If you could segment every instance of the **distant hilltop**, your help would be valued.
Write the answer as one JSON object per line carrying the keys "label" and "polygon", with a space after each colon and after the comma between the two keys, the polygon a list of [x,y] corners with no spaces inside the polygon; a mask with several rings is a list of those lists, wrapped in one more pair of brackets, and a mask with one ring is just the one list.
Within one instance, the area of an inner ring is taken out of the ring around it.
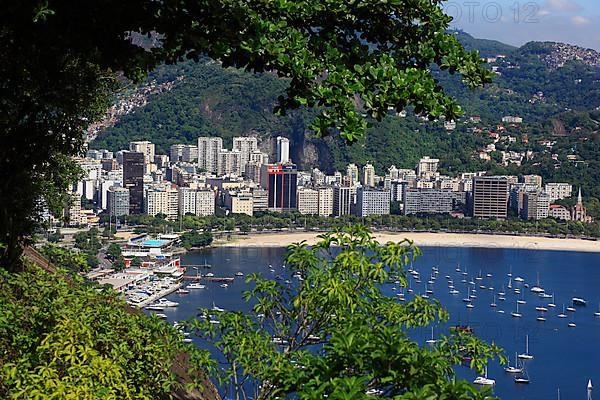
{"label": "distant hilltop", "polygon": [[547,66],[548,68],[553,69],[561,68],[571,61],[579,61],[584,64],[593,67],[600,67],[600,53],[592,49],[588,49],[573,45],[563,43],[551,42],[534,42],[524,45],[520,51],[532,49]]}

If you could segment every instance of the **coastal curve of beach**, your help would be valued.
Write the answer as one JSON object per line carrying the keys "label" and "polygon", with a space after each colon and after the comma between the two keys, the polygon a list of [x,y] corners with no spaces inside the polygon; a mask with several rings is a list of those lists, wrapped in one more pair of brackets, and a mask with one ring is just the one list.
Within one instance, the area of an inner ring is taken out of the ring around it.
{"label": "coastal curve of beach", "polygon": [[[526,250],[545,250],[591,252],[600,252],[600,241],[577,239],[570,239],[524,236],[477,234],[447,233],[415,232],[375,232],[374,236],[380,243],[401,241],[406,238],[415,242],[418,246],[435,247],[456,247],[469,248],[473,247],[488,248],[496,248]],[[216,245],[232,247],[281,247],[303,241],[313,245],[317,240],[321,232],[280,232],[276,233],[256,233],[232,236],[230,240],[219,241]]]}

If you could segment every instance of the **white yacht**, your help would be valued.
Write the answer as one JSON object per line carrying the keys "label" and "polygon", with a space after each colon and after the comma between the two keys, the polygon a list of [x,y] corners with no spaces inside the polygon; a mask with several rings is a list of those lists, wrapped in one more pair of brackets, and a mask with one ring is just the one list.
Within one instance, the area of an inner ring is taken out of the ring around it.
{"label": "white yacht", "polygon": [[206,286],[202,284],[198,283],[189,283],[191,284],[187,285],[187,289],[204,289]]}
{"label": "white yacht", "polygon": [[488,378],[487,373],[487,365],[485,368],[485,372],[484,376],[480,376],[476,377],[473,383],[479,385],[489,385],[487,386],[495,385],[495,380],[493,379]]}

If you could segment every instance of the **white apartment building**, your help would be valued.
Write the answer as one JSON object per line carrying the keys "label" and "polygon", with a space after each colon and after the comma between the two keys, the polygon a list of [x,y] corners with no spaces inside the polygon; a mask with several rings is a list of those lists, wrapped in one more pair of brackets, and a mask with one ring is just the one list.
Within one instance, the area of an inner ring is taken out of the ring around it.
{"label": "white apartment building", "polygon": [[210,173],[217,173],[218,167],[219,154],[223,147],[222,139],[218,137],[198,137],[198,167]]}
{"label": "white apartment building", "polygon": [[303,187],[299,187],[297,191],[297,201],[298,211],[300,214],[311,215],[317,215],[319,212],[319,191],[311,188]]}
{"label": "white apartment building", "polygon": [[233,214],[245,214],[251,216],[253,215],[254,206],[252,193],[248,191],[235,191],[225,191],[224,195],[224,199],[225,207]]}
{"label": "white apartment building", "polygon": [[176,220],[179,215],[179,195],[178,190],[170,186],[166,187],[159,187],[149,188],[146,192],[144,207],[145,213],[152,216],[156,216],[158,214],[162,214],[166,215],[166,218],[170,220]]}
{"label": "white apartment building", "polygon": [[544,187],[544,191],[548,194],[550,198],[550,203],[560,199],[568,198],[572,196],[572,185],[567,183],[547,183]]}
{"label": "white apartment building", "polygon": [[375,171],[374,166],[369,163],[367,163],[363,168],[362,180],[361,182],[364,186],[373,187],[375,186]]}
{"label": "white apartment building", "polygon": [[346,176],[348,183],[349,186],[352,186],[358,182],[359,182],[359,172],[358,167],[354,164],[352,163],[347,166],[346,172]]}
{"label": "white apartment building", "polygon": [[241,162],[241,153],[238,151],[233,151],[222,149],[218,155],[218,163],[217,174],[218,176],[231,175],[240,176],[242,175]]}
{"label": "white apartment building", "polygon": [[321,187],[317,189],[318,191],[318,216],[329,216],[333,215],[333,202],[334,192],[332,187]]}
{"label": "white apartment building", "polygon": [[148,141],[135,141],[130,143],[129,151],[134,152],[139,152],[144,154],[144,160],[146,165],[153,163],[155,154],[155,145]]}
{"label": "white apartment building", "polygon": [[426,157],[421,158],[417,166],[417,175],[434,174],[437,172],[438,167],[439,163],[439,159],[430,158],[429,156],[424,156]]}
{"label": "white apartment building", "polygon": [[206,189],[196,191],[196,210],[195,214],[199,216],[206,216],[215,214],[215,193],[212,191],[214,190]]}
{"label": "white apartment building", "polygon": [[250,160],[250,155],[254,152],[258,151],[258,139],[252,135],[248,137],[234,137],[232,150],[240,153],[240,171],[244,171],[245,166]]}

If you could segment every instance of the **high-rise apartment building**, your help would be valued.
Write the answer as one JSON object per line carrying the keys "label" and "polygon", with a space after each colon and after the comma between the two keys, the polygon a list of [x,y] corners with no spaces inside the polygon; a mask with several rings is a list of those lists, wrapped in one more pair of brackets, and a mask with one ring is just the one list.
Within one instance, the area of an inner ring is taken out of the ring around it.
{"label": "high-rise apartment building", "polygon": [[252,190],[253,202],[253,212],[268,211],[268,191],[264,189],[260,188],[255,188]]}
{"label": "high-rise apartment building", "polygon": [[508,182],[506,178],[500,177],[494,177],[482,176],[473,178],[473,185],[472,202],[473,216],[477,218],[485,218],[506,219],[508,206]]}
{"label": "high-rise apartment building", "polygon": [[371,215],[386,215],[390,214],[390,192],[387,190],[377,189],[370,187],[358,187],[356,195],[356,215],[360,217],[365,217]]}
{"label": "high-rise apartment building", "polygon": [[521,211],[521,217],[524,219],[529,219],[538,220],[546,218],[549,216],[550,198],[547,194],[540,191],[534,192],[526,192],[524,195],[523,207]]}
{"label": "high-rise apartment building", "polygon": [[169,157],[171,162],[175,163],[176,162],[182,161],[183,150],[186,145],[182,144],[175,144],[170,146],[169,153]]}
{"label": "high-rise apartment building", "polygon": [[543,188],[542,187],[542,177],[539,175],[523,175],[520,180],[523,183],[529,185],[534,185],[539,189]]}
{"label": "high-rise apartment building", "polygon": [[562,199],[568,198],[572,196],[572,185],[567,183],[546,183],[544,187],[544,191],[549,195],[551,203],[557,200]]}
{"label": "high-rise apartment building", "polygon": [[435,189],[423,189],[407,188],[405,187],[403,196],[404,202],[404,209],[403,210],[405,215],[418,214],[443,214],[450,213],[453,209],[453,193],[451,190]]}
{"label": "high-rise apartment building", "polygon": [[238,151],[233,151],[222,149],[218,155],[218,163],[217,174],[218,176],[229,175],[241,176],[242,169],[241,168],[241,153]]}
{"label": "high-rise apartment building", "polygon": [[299,213],[307,215],[317,215],[319,212],[319,192],[318,190],[306,187],[299,187],[297,195],[298,209]]}
{"label": "high-rise apartment building", "polygon": [[130,214],[141,214],[144,209],[143,203],[144,197],[144,183],[143,179],[144,175],[144,154],[140,152],[123,152],[123,187],[129,190],[129,202],[130,200],[129,211]]}
{"label": "high-rise apartment building", "polygon": [[144,154],[144,164],[147,165],[153,163],[155,154],[155,145],[148,141],[133,141],[135,142],[130,142],[130,146],[129,150],[132,152],[138,152]]}
{"label": "high-rise apartment building", "polygon": [[218,137],[198,137],[198,167],[210,173],[217,173],[219,162],[219,154],[223,147],[222,139]]}
{"label": "high-rise apartment building", "polygon": [[318,187],[318,216],[329,216],[333,215],[333,205],[334,191],[333,187],[328,186],[328,187]]}
{"label": "high-rise apartment building", "polygon": [[250,136],[248,137],[234,137],[232,150],[240,153],[240,171],[244,171],[246,165],[250,160],[250,155],[254,152],[258,151],[258,141],[257,137]]}
{"label": "high-rise apartment building", "polygon": [[362,174],[362,178],[361,182],[363,186],[372,187],[376,186],[375,185],[375,171],[374,166],[369,163],[368,163],[363,167]]}
{"label": "high-rise apartment building", "polygon": [[215,214],[215,194],[213,190],[207,189],[199,189],[196,193],[196,210],[195,214],[199,216],[206,216]]}
{"label": "high-rise apartment building", "polygon": [[354,164],[352,163],[347,166],[346,172],[346,176],[347,182],[349,186],[352,186],[358,182],[359,182],[359,172],[358,167]]}
{"label": "high-rise apartment building", "polygon": [[433,159],[428,156],[424,156],[426,157],[421,158],[417,166],[417,170],[416,172],[418,176],[429,174],[433,174],[437,172],[438,165],[439,163],[439,159]]}
{"label": "high-rise apartment building", "polygon": [[277,160],[278,163],[287,163],[291,161],[290,156],[290,144],[289,139],[281,136],[278,136],[276,140]]}
{"label": "high-rise apartment building", "polygon": [[118,217],[126,215],[129,215],[130,200],[129,197],[129,190],[125,188],[113,186],[108,189],[107,194],[107,198],[109,214],[112,217]]}
{"label": "high-rise apartment building", "polygon": [[230,190],[224,192],[224,204],[231,214],[245,214],[253,217],[254,204],[253,206],[253,197],[251,192],[247,191],[242,191]]}
{"label": "high-rise apartment building", "polygon": [[290,163],[282,164],[268,164],[262,166],[261,177],[261,186],[268,191],[268,209],[275,211],[287,211],[297,208],[297,165]]}

